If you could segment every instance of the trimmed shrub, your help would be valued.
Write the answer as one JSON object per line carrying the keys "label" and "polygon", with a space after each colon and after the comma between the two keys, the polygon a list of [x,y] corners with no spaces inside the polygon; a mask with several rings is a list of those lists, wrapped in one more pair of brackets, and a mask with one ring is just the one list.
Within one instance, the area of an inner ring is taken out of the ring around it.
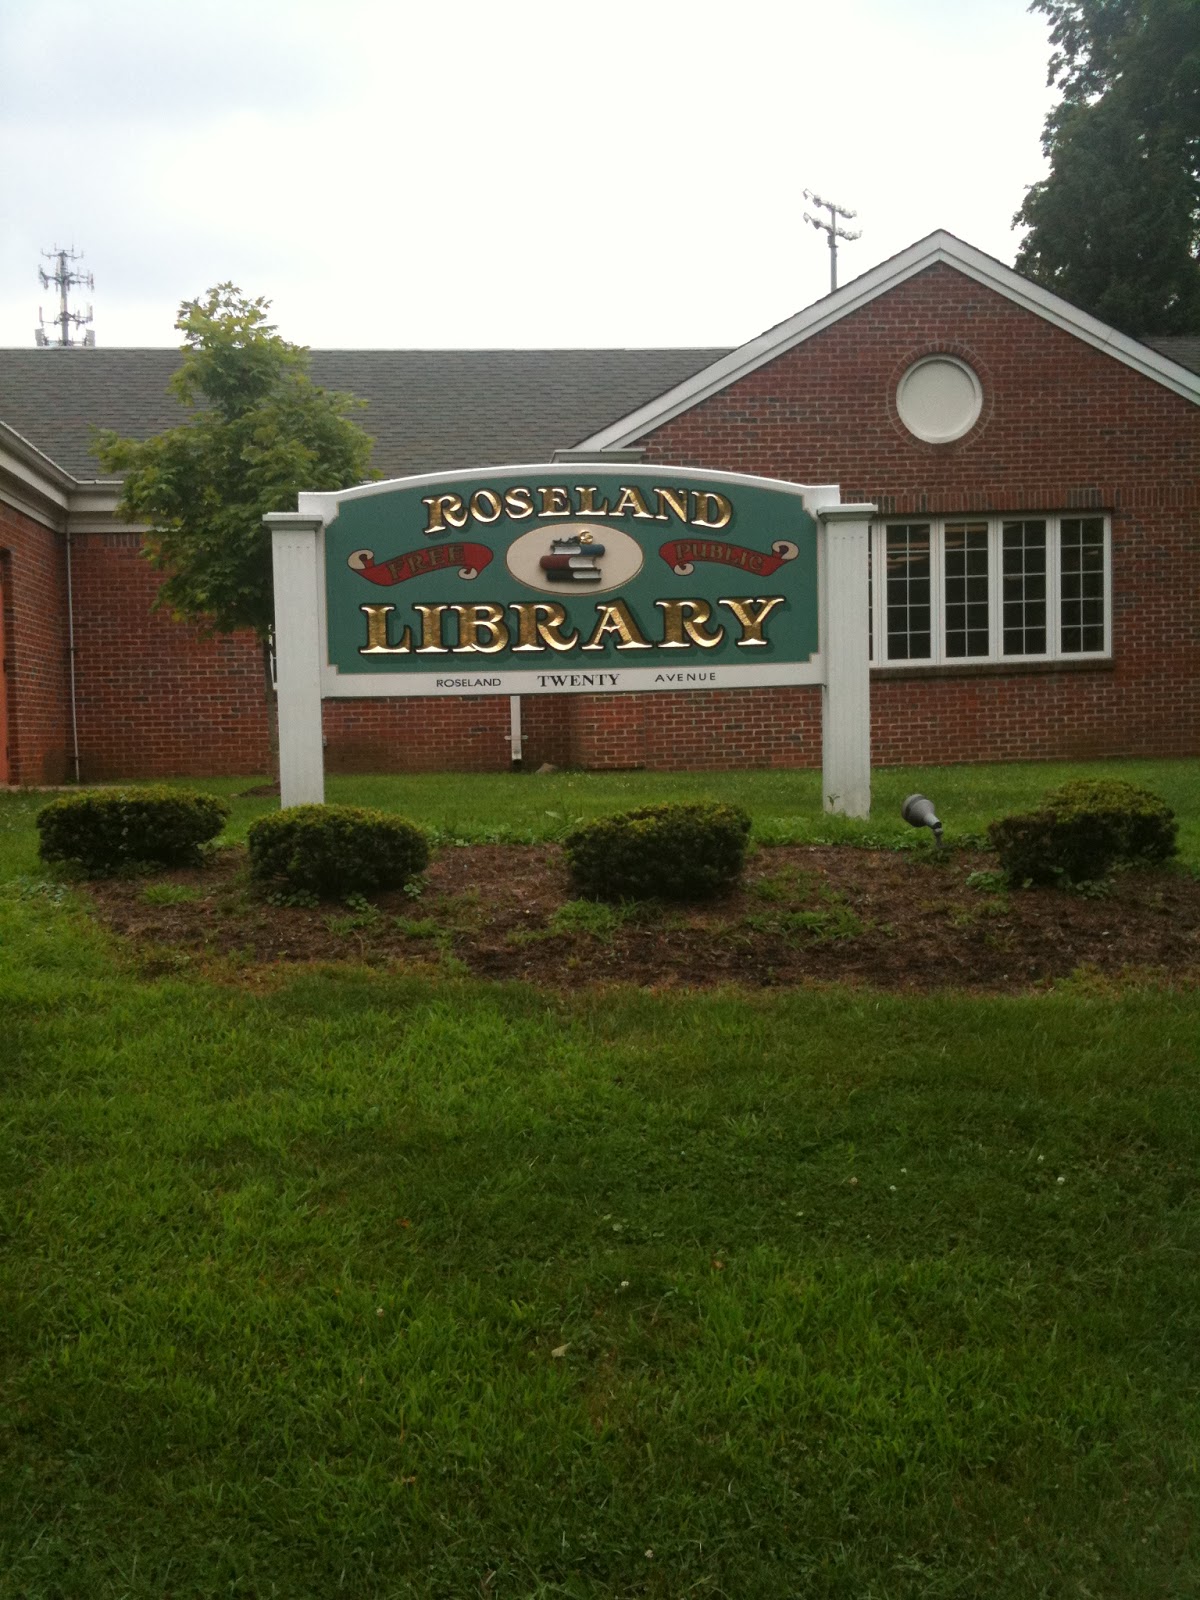
{"label": "trimmed shrub", "polygon": [[744,809],[726,804],[699,802],[650,806],[595,820],[573,831],[564,840],[564,849],[574,884],[583,897],[608,901],[655,898],[684,901],[708,899],[730,890],[742,873],[751,821]]}
{"label": "trimmed shrub", "polygon": [[1170,808],[1158,795],[1125,780],[1082,778],[1070,781],[1046,796],[1042,804],[1064,820],[1079,816],[1106,832],[1112,840],[1115,860],[1132,864],[1161,864],[1177,852],[1177,824]]}
{"label": "trimmed shrub", "polygon": [[1175,853],[1177,828],[1171,809],[1155,794],[1120,779],[1076,779],[1047,794],[1037,811],[1015,815],[990,824],[988,832],[1010,884],[1078,884],[1100,879],[1116,865],[1160,864]]}
{"label": "trimmed shrub", "polygon": [[37,814],[36,825],[40,836],[39,853],[44,862],[75,862],[94,875],[112,874],[130,866],[195,864],[201,857],[201,848],[219,835],[230,813],[226,802],[209,794],[160,785],[134,789],[114,788],[64,796],[48,804]]}
{"label": "trimmed shrub", "polygon": [[253,878],[284,883],[289,890],[312,894],[324,899],[341,899],[348,895],[399,887],[419,876],[430,858],[425,834],[409,820],[373,809],[334,805],[305,805],[287,808],[256,820],[248,830],[247,841]]}

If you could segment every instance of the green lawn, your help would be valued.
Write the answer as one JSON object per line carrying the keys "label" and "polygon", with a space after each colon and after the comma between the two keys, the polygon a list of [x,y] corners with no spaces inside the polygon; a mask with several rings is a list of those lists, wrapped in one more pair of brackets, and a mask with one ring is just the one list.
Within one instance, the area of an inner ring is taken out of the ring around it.
{"label": "green lawn", "polygon": [[[672,799],[709,798],[739,802],[752,813],[756,839],[771,843],[849,843],[916,844],[919,836],[900,819],[901,802],[912,792],[926,793],[937,805],[949,842],[983,835],[988,822],[1014,811],[1032,808],[1046,791],[1079,774],[1117,776],[1148,787],[1168,801],[1179,817],[1181,858],[1200,868],[1200,761],[1117,760],[1095,764],[1043,763],[879,769],[874,772],[872,817],[863,823],[823,814],[819,771],[760,771],[678,774],[644,772],[525,774],[424,774],[413,776],[329,776],[326,786],[328,801],[376,806],[410,815],[442,840],[536,842],[557,837],[577,821],[615,810]],[[253,818],[277,807],[277,799],[243,794],[265,780],[260,776],[179,782],[227,797],[235,808],[227,839],[241,840]],[[8,859],[9,870],[31,870],[35,864],[28,825],[45,796],[0,797],[0,869],[5,865],[6,818],[27,847],[25,857]]]}
{"label": "green lawn", "polygon": [[[223,984],[140,977],[80,911],[74,892],[37,871],[31,826],[40,798],[0,798],[0,1014],[4,1020],[0,1162],[0,1597],[632,1596],[876,1600],[1187,1597],[1200,1591],[1197,1510],[1200,1194],[1200,1005],[1194,992],[1099,988],[1085,977],[1035,998],[902,998],[857,991],[668,995],[619,990],[556,997],[524,988],[347,969],[253,974]],[[826,834],[813,776],[758,773],[682,780],[648,775],[334,780],[329,797],[394,805],[452,838],[552,835],[558,820],[677,794],[735,795],[752,810],[760,837]],[[953,836],[1033,798],[1068,769],[1016,767],[877,775],[878,817],[857,836],[913,837],[891,814],[910,787],[933,795]],[[1116,764],[1173,801],[1192,840],[1200,823],[1200,763]],[[237,801],[235,835],[269,801]]]}

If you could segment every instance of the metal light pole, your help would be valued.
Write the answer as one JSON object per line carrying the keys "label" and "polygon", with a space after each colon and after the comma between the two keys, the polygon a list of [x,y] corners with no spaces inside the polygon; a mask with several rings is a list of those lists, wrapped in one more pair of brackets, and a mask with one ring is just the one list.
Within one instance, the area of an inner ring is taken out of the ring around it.
{"label": "metal light pole", "polygon": [[813,205],[829,211],[829,222],[824,221],[805,212],[803,219],[814,227],[827,232],[830,255],[830,291],[837,290],[837,239],[852,241],[861,237],[861,231],[851,231],[838,227],[837,218],[854,219],[858,213],[823,199],[807,188],[802,193]]}

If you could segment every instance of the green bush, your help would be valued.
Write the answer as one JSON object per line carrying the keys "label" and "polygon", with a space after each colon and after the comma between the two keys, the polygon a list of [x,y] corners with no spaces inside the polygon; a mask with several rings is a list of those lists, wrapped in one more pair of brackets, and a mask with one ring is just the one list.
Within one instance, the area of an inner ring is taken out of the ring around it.
{"label": "green bush", "polygon": [[340,899],[352,894],[400,887],[420,875],[429,860],[426,836],[415,824],[400,817],[372,809],[333,805],[305,805],[287,808],[258,819],[250,827],[247,837],[252,877],[282,883],[290,890],[314,894],[323,899]]}
{"label": "green bush", "polygon": [[685,901],[707,899],[728,891],[741,876],[751,820],[741,808],[726,804],[698,802],[649,806],[595,820],[569,833],[563,843],[574,885],[583,897],[608,901],[655,898]]}
{"label": "green bush", "polygon": [[1171,809],[1159,797],[1122,779],[1076,779],[1047,794],[1037,811],[1015,815],[989,825],[989,835],[1010,884],[1078,884],[1099,879],[1117,865],[1159,864],[1175,853],[1177,828]]}
{"label": "green bush", "polygon": [[1161,864],[1177,852],[1177,823],[1167,803],[1150,791],[1124,780],[1081,778],[1069,782],[1048,794],[1043,804],[1065,820],[1076,815],[1086,817],[1093,826],[1103,829],[1112,839],[1116,860],[1133,864]]}
{"label": "green bush", "polygon": [[159,785],[140,788],[113,788],[64,796],[46,805],[35,820],[40,837],[39,852],[44,862],[76,862],[92,874],[109,874],[134,865],[187,865],[200,860],[202,846],[220,834],[230,813],[225,801],[207,794]]}

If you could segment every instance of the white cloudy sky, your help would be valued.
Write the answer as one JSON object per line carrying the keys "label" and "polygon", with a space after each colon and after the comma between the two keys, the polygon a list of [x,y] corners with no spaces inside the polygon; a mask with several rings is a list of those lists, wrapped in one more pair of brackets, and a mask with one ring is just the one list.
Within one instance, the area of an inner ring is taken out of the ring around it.
{"label": "white cloudy sky", "polygon": [[269,298],[286,337],[316,347],[636,346],[739,343],[828,291],[826,238],[803,222],[805,186],[856,211],[863,238],[841,248],[842,282],[940,226],[1010,263],[1018,240],[1009,224],[1027,185],[1043,173],[1039,136],[1046,109],[1047,24],[1017,0],[610,0],[601,8],[538,0],[421,0],[0,0],[0,346],[29,346],[40,305],[50,316],[54,297],[37,284],[40,251],[72,243],[93,275],[96,339],[104,345],[176,345],[176,307],[222,279]]}

